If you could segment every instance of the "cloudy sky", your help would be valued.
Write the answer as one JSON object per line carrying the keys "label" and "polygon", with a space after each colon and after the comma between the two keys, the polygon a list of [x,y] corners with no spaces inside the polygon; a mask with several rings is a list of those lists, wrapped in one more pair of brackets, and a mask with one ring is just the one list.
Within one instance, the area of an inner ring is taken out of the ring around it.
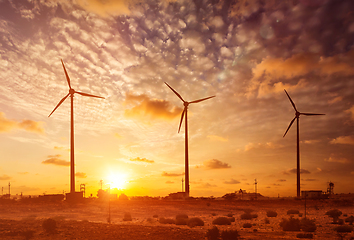
{"label": "cloudy sky", "polygon": [[184,128],[177,134],[183,103],[163,82],[170,84],[187,102],[215,95],[212,99],[190,105],[188,115],[190,171],[190,190],[192,196],[219,196],[242,189],[253,193],[255,178],[258,182],[258,192],[267,196],[296,196],[296,124],[282,137],[294,115],[294,110],[284,91],[286,89],[300,112],[326,113],[326,116],[300,116],[301,182],[302,190],[326,190],[329,180],[335,183],[335,193],[354,192],[352,181],[354,177],[354,47],[354,2],[350,0],[298,0],[246,1],[190,0],[184,1],[150,0],[122,1],[106,0],[0,0],[0,184],[7,194],[7,184],[11,182],[11,194],[35,194],[68,192],[70,188],[69,150],[70,146],[70,102],[69,98],[48,118],[52,110],[69,91],[61,62],[62,58],[70,77],[72,88],[78,91],[101,96],[106,99],[90,98],[76,94],[74,99],[75,127],[76,188],[85,183],[87,192],[96,195],[102,179],[104,188],[121,178],[126,195],[165,196],[172,192],[181,191],[184,174]]}

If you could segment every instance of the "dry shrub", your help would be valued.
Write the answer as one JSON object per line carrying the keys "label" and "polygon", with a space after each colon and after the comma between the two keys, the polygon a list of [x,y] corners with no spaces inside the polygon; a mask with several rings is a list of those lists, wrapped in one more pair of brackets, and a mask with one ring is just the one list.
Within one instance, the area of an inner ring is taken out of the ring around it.
{"label": "dry shrub", "polygon": [[187,224],[189,227],[200,226],[204,226],[204,221],[202,219],[196,217],[188,219]]}
{"label": "dry shrub", "polygon": [[332,209],[328,211],[324,214],[327,215],[332,218],[333,218],[333,223],[336,224],[339,218],[340,215],[341,217],[342,213],[340,210],[336,209]]}
{"label": "dry shrub", "polygon": [[176,218],[175,223],[177,225],[187,225],[188,221],[188,218]]}
{"label": "dry shrub", "polygon": [[270,222],[268,218],[265,218],[264,220],[265,224],[270,224]]}
{"label": "dry shrub", "polygon": [[267,217],[277,217],[277,212],[275,211],[269,210],[271,211],[267,211]]}
{"label": "dry shrub", "polygon": [[51,233],[51,234],[56,232],[56,221],[50,218],[49,218],[45,220],[44,220],[42,224],[43,230],[44,228],[45,232],[50,233]]}
{"label": "dry shrub", "polygon": [[[349,222],[350,225],[353,225],[354,220],[354,216],[349,216],[351,217],[347,217],[345,220],[345,222]],[[344,216],[344,215],[343,214],[343,216]]]}
{"label": "dry shrub", "polygon": [[284,217],[280,223],[280,227],[282,227],[283,231],[300,231],[300,220],[297,218],[290,217],[289,219],[284,219]]}
{"label": "dry shrub", "polygon": [[221,239],[224,240],[238,240],[240,236],[237,230],[224,230],[226,231],[222,231],[221,235]]}
{"label": "dry shrub", "polygon": [[158,215],[154,214],[156,215],[153,215],[153,218],[158,218]]}
{"label": "dry shrub", "polygon": [[231,220],[230,222],[229,218],[225,217],[219,217],[215,219],[212,221],[212,224],[217,225],[231,225]]}
{"label": "dry shrub", "polygon": [[230,222],[235,222],[235,217],[229,217],[228,220],[229,218]]}
{"label": "dry shrub", "polygon": [[334,230],[339,233],[348,233],[353,231],[353,227],[348,225],[340,225],[342,226],[337,226]]}
{"label": "dry shrub", "polygon": [[210,240],[218,240],[220,235],[219,230],[215,225],[213,228],[208,230],[206,234],[207,239]]}
{"label": "dry shrub", "polygon": [[233,214],[231,213],[229,213],[225,216],[229,217],[233,217]]}
{"label": "dry shrub", "polygon": [[176,220],[179,219],[188,219],[188,215],[186,214],[179,214],[177,215],[176,216]]}
{"label": "dry shrub", "polygon": [[254,216],[250,213],[243,213],[245,214],[241,214],[240,218],[242,219],[240,220],[251,220],[253,217]]}
{"label": "dry shrub", "polygon": [[244,223],[243,226],[243,228],[251,228],[252,226],[252,224],[250,223]]}
{"label": "dry shrub", "polygon": [[164,218],[160,218],[159,221],[159,223],[164,224],[175,224],[175,220],[174,219]]}
{"label": "dry shrub", "polygon": [[301,219],[300,223],[300,227],[302,231],[307,232],[315,232],[317,228],[314,220],[306,219],[308,218],[304,218],[302,219]]}
{"label": "dry shrub", "polygon": [[123,219],[123,221],[132,221],[132,218],[130,213],[125,213]]}
{"label": "dry shrub", "polygon": [[313,238],[313,234],[309,233],[300,233],[295,236],[298,238],[314,239]]}
{"label": "dry shrub", "polygon": [[299,210],[288,210],[287,213],[288,215],[295,214],[299,214]]}

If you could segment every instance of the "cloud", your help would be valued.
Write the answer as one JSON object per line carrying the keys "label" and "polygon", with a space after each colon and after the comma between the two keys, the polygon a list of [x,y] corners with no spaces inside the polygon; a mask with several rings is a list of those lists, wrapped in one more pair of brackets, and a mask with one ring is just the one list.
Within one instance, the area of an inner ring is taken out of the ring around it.
{"label": "cloud", "polygon": [[172,106],[168,101],[164,100],[154,99],[150,99],[146,94],[139,95],[135,95],[127,93],[125,101],[125,105],[136,105],[130,109],[125,110],[124,116],[132,118],[139,118],[143,120],[147,117],[157,118],[170,120],[180,115],[183,109],[179,107]]}
{"label": "cloud", "polygon": [[214,169],[220,169],[231,168],[231,167],[228,163],[224,163],[219,160],[215,159],[210,159],[212,160],[208,160],[204,161],[202,165],[198,166],[195,167],[197,168]]}
{"label": "cloud", "polygon": [[57,150],[70,151],[70,149],[64,147],[54,146],[54,149]]}
{"label": "cloud", "polygon": [[233,179],[231,179],[227,181],[222,182],[225,184],[237,184],[242,183],[240,181]]}
{"label": "cloud", "polygon": [[302,179],[302,181],[318,181],[318,179]]}
{"label": "cloud", "polygon": [[184,176],[185,173],[184,172],[180,174],[176,173],[168,173],[164,171],[162,174],[162,176],[167,177],[171,177]]}
{"label": "cloud", "polygon": [[343,144],[354,145],[354,137],[352,136],[341,136],[339,137],[334,139],[329,142],[332,144]]}
{"label": "cloud", "polygon": [[91,12],[100,16],[103,17],[115,16],[120,15],[125,15],[130,13],[129,6],[129,2],[126,0],[103,0],[105,1],[99,0],[77,0],[76,3],[77,4],[84,9],[89,12]]}
{"label": "cloud", "polygon": [[329,162],[336,163],[340,163],[345,164],[350,162],[349,160],[345,158],[333,157],[329,157],[329,158],[324,160],[324,161]]}
{"label": "cloud", "polygon": [[58,154],[56,155],[49,155],[47,160],[42,161],[42,164],[51,164],[59,166],[70,166],[70,162],[69,161],[61,160],[60,157],[62,157],[62,156]]}
{"label": "cloud", "polygon": [[278,179],[277,182],[285,182],[287,180],[285,179]]}
{"label": "cloud", "polygon": [[75,175],[76,177],[81,178],[87,178],[87,177],[86,173],[80,172],[76,172]]}
{"label": "cloud", "polygon": [[121,134],[115,133],[114,136],[119,139],[122,139],[124,137],[120,135]]}
{"label": "cloud", "polygon": [[210,140],[215,141],[227,142],[229,140],[226,138],[224,138],[220,136],[212,135],[208,135],[210,136],[207,136]]}
{"label": "cloud", "polygon": [[[295,174],[297,173],[297,169],[295,168],[294,168],[281,172],[285,175]],[[310,174],[311,172],[305,169],[300,169],[300,174]]]}
{"label": "cloud", "polygon": [[164,182],[167,184],[173,184],[175,182],[169,181]]}
{"label": "cloud", "polygon": [[0,180],[9,180],[13,178],[5,174],[4,173],[1,177],[0,175]]}
{"label": "cloud", "polygon": [[20,122],[15,121],[7,119],[5,116],[6,115],[2,112],[0,112],[0,133],[3,132],[8,132],[14,129],[22,129],[26,131],[35,133],[40,134],[44,134],[45,132],[43,127],[43,122],[37,122],[30,120],[23,120]]}
{"label": "cloud", "polygon": [[266,142],[268,143],[250,143],[246,145],[244,151],[247,151],[258,148],[264,148],[273,149],[282,147],[283,146],[279,144],[275,144],[271,142]]}
{"label": "cloud", "polygon": [[345,112],[350,114],[351,118],[351,120],[354,120],[354,105],[349,109],[345,111]]}
{"label": "cloud", "polygon": [[140,158],[139,157],[132,159],[131,157],[130,161],[144,162],[149,163],[154,163],[154,161],[153,160],[149,160],[145,158]]}

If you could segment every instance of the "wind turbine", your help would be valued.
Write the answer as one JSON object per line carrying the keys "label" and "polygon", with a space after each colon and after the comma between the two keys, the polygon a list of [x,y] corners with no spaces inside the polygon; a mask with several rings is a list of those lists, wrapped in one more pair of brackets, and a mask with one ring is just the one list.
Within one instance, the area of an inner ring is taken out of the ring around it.
{"label": "wind turbine", "polygon": [[180,94],[175,91],[170,85],[165,82],[166,85],[182,100],[184,105],[184,109],[181,115],[181,118],[179,126],[178,133],[180,132],[181,127],[184,116],[185,116],[185,192],[188,197],[189,195],[189,168],[188,149],[188,129],[187,112],[189,104],[193,103],[197,103],[214,97],[216,96],[213,96],[201,99],[188,102],[183,99]]}
{"label": "wind turbine", "polygon": [[54,109],[49,115],[48,117],[50,117],[54,112],[67,98],[70,94],[71,102],[71,127],[70,144],[71,142],[70,149],[70,166],[71,170],[70,193],[75,193],[75,177],[74,150],[74,110],[73,106],[74,94],[76,93],[85,96],[90,97],[101,98],[105,99],[102,97],[93,95],[81,92],[75,91],[72,87],[71,89],[70,79],[67,72],[65,67],[63,61],[61,60],[64,70],[69,88],[69,93],[63,98],[61,100]]}
{"label": "wind turbine", "polygon": [[298,111],[294,103],[289,95],[285,89],[284,90],[290,101],[295,111],[295,116],[291,122],[290,123],[283,137],[285,137],[285,136],[295,120],[296,118],[297,122],[297,196],[299,199],[300,195],[300,158],[299,139],[299,121],[300,115],[310,116],[317,115],[324,115],[326,114],[308,113],[302,113]]}

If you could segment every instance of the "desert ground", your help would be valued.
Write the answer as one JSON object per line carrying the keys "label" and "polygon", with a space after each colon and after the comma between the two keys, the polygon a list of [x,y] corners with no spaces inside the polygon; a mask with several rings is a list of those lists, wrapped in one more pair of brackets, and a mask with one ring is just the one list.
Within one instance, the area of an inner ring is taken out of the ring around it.
{"label": "desert ground", "polygon": [[[305,214],[305,200],[268,200],[248,201],[242,200],[232,201],[208,199],[204,200],[148,200],[144,201],[138,200],[128,200],[104,201],[92,200],[79,204],[69,204],[65,202],[53,203],[42,203],[0,202],[0,239],[131,239],[158,239],[180,240],[189,239],[207,239],[206,232],[213,227],[212,221],[218,217],[233,216],[236,220],[229,225],[217,225],[219,230],[237,230],[240,236],[238,239],[298,239],[296,235],[302,232],[296,231],[284,231],[280,226],[281,219],[298,218],[303,218]],[[337,209],[342,212],[341,219],[354,215],[354,200],[339,200],[328,199],[324,200],[306,200],[306,217],[315,220],[317,229],[312,233],[314,239],[354,239],[354,232],[343,234],[341,238],[334,229],[338,225],[332,223],[333,219],[326,215],[326,212],[332,209]],[[204,226],[189,227],[185,225],[163,224],[159,222],[159,218],[175,219],[177,214],[186,214],[189,218],[196,217],[204,220]],[[48,217],[56,221],[56,231],[50,233],[44,230],[42,224]],[[257,216],[249,220],[242,220],[241,215],[246,211],[250,211]],[[267,217],[267,210],[277,211],[277,217]],[[132,220],[127,222],[123,220],[125,213],[130,213]],[[287,210],[299,210],[300,214],[287,215]],[[243,228],[244,223],[251,223],[251,228]],[[107,221],[110,215],[110,223]],[[345,226],[350,223],[344,222]]]}

